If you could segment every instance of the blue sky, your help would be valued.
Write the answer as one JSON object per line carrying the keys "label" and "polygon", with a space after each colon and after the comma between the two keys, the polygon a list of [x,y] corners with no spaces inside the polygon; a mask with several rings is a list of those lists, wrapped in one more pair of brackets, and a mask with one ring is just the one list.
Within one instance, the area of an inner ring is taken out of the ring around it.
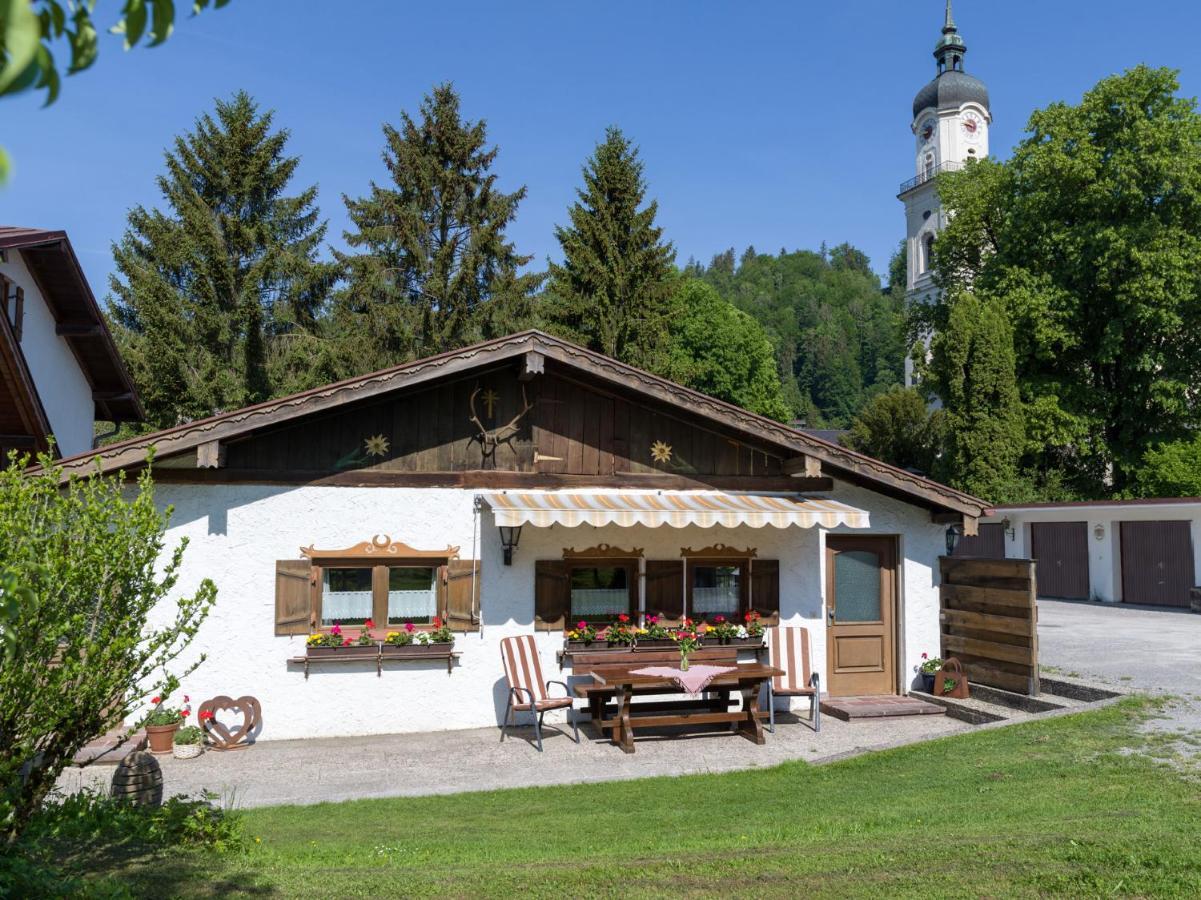
{"label": "blue sky", "polygon": [[[128,207],[160,202],[154,179],[162,169],[162,150],[218,98],[245,87],[292,132],[290,151],[302,157],[297,184],[317,183],[331,242],[340,246],[346,219],[340,195],[358,196],[383,175],[380,124],[416,107],[433,84],[451,79],[462,95],[466,116],[487,119],[489,139],[501,148],[495,171],[507,190],[525,184],[529,192],[509,233],[522,252],[558,258],[553,226],[565,221],[583,163],[608,124],[619,124],[641,147],[651,192],[681,264],[691,256],[705,261],[728,246],[773,252],[850,241],[865,250],[881,272],[905,228],[896,186],[912,174],[911,102],[935,71],[931,51],[942,22],[943,0],[794,0],[790,2],[497,0],[415,4],[396,0],[233,0],[227,8],[184,19],[161,48],[123,53],[118,38],[104,34],[100,60],[88,73],[65,79],[62,98],[46,110],[35,95],[0,101],[0,140],[15,159],[14,179],[0,194],[0,222],[67,229],[99,297],[106,295],[111,243],[122,234]],[[1183,93],[1201,95],[1201,5],[1189,0],[956,0],[956,17],[968,45],[967,69],[989,84],[994,115],[993,154],[1005,155],[1020,138],[1029,111],[1059,99],[1074,101],[1096,80],[1141,62],[1180,68]],[[116,0],[102,0],[98,17],[116,16]]]}

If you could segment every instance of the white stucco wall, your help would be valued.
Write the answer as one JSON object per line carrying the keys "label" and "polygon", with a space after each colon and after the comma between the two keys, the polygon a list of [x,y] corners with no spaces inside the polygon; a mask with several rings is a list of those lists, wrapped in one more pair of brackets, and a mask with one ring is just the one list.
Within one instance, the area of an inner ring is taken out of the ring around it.
{"label": "white stucco wall", "polygon": [[0,273],[24,289],[24,316],[20,345],[61,454],[68,456],[91,449],[93,441],[94,407],[91,387],[65,339],[56,334],[55,320],[19,252],[8,253],[8,262],[0,264]]}
{"label": "white stucco wall", "polygon": [[1007,558],[1030,558],[1032,554],[1031,524],[1039,522],[1086,522],[1088,532],[1090,597],[1105,602],[1122,602],[1122,588],[1120,523],[1124,521],[1189,521],[1192,540],[1193,562],[1196,580],[1201,581],[1201,500],[1184,500],[1174,503],[1127,503],[1067,505],[1035,508],[1002,508],[981,522],[999,523],[1008,517],[1013,536],[1006,535],[1005,548]]}
{"label": "white stucco wall", "polygon": [[[681,548],[723,544],[757,547],[759,557],[781,561],[781,612],[784,623],[810,626],[815,662],[824,668],[824,529],[609,528],[524,528],[512,567],[503,566],[498,533],[487,510],[480,515],[483,631],[455,637],[462,657],[450,676],[438,661],[387,662],[379,679],[373,663],[312,666],[307,682],[301,666],[286,664],[287,658],[304,654],[304,638],[274,636],[275,560],[298,557],[301,545],[338,549],[382,533],[425,550],[458,544],[465,559],[473,554],[473,490],[308,487],[159,485],[158,500],[175,506],[169,540],[190,539],[178,590],[190,593],[205,576],[216,581],[220,597],[188,653],[206,652],[208,660],[182,684],[195,703],[219,694],[256,696],[263,706],[263,739],[401,732],[492,726],[500,722],[506,698],[498,644],[503,636],[533,633],[533,583],[535,560],[560,557],[564,547],[586,548],[600,543],[643,548],[647,559],[677,559]],[[942,549],[944,528],[931,523],[929,512],[842,484],[832,496],[871,512],[872,525],[869,533],[901,535],[899,687],[909,687],[920,653],[938,649],[937,558]],[[554,661],[562,634],[536,633],[545,678],[567,678]]]}

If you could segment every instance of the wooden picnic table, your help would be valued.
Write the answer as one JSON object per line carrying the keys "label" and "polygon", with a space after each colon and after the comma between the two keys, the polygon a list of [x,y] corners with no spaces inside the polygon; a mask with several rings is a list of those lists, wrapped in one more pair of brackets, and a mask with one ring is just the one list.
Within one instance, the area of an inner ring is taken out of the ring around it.
{"label": "wooden picnic table", "polygon": [[[668,693],[673,687],[681,693],[685,693],[670,675],[648,675],[634,674],[635,670],[648,667],[648,663],[631,663],[609,666],[595,666],[590,673],[596,682],[614,688],[617,706],[615,714],[609,718],[602,718],[599,723],[602,730],[610,729],[612,741],[627,753],[634,753],[634,728],[648,728],[680,725],[734,723],[738,733],[757,744],[765,743],[759,705],[759,696],[763,685],[772,678],[785,673],[777,668],[756,662],[735,665],[733,671],[716,676],[703,691],[716,693],[721,699],[719,703],[708,701],[632,704],[631,699],[635,688],[655,688]],[[737,689],[742,699],[742,709],[732,711],[728,708],[730,692]]]}

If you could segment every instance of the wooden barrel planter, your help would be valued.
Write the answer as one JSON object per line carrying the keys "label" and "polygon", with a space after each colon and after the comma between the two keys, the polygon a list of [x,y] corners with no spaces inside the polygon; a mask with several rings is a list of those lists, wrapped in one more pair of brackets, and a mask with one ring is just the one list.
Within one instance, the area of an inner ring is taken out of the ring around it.
{"label": "wooden barrel planter", "polygon": [[113,776],[111,788],[111,797],[115,800],[153,807],[161,806],[163,796],[163,777],[160,764],[154,756],[144,751],[132,751],[118,765]]}

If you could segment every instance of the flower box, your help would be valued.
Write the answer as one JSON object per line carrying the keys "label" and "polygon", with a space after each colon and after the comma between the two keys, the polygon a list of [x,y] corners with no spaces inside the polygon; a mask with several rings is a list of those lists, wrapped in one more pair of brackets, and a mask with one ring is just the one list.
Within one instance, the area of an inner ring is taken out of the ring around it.
{"label": "flower box", "polygon": [[383,659],[419,656],[428,657],[435,654],[442,653],[449,654],[453,652],[454,642],[448,642],[424,644],[416,643],[401,645],[383,643],[380,652]]}
{"label": "flower box", "polygon": [[719,638],[705,637],[702,642],[704,646],[731,646],[741,648],[753,649],[763,647],[764,641],[762,637],[757,637],[718,639]]}
{"label": "flower box", "polygon": [[570,640],[566,640],[564,645],[565,650],[574,652],[587,651],[593,651],[609,649],[608,643],[602,640],[595,640],[590,642]]}
{"label": "flower box", "polygon": [[379,654],[378,645],[365,646],[353,645],[344,647],[306,647],[306,656],[313,659],[328,658],[335,658],[347,660],[375,660]]}
{"label": "flower box", "polygon": [[635,649],[663,649],[674,648],[678,646],[677,642],[671,639],[643,639],[639,638],[636,643]]}

